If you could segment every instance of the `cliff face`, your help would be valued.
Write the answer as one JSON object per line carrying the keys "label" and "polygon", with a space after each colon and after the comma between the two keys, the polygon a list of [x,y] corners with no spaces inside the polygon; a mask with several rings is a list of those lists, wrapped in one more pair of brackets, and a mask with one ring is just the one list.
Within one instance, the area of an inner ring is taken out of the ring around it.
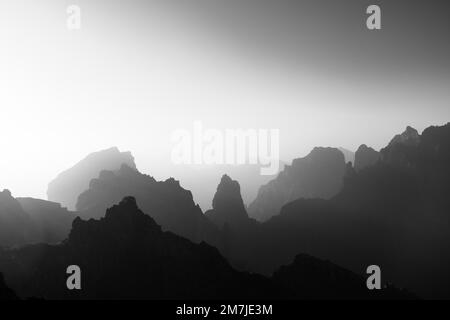
{"label": "cliff face", "polygon": [[20,204],[11,194],[10,190],[5,190],[0,193],[0,246],[16,246],[31,242],[35,237],[35,230],[33,222],[28,214],[23,209]]}
{"label": "cliff face", "polygon": [[355,163],[354,167],[357,172],[363,169],[374,165],[379,161],[380,157],[380,153],[369,147],[364,144],[358,148],[358,149],[355,155]]}
{"label": "cliff face", "polygon": [[283,172],[280,173],[276,179],[261,187],[255,200],[248,208],[249,215],[257,220],[264,221],[275,215],[279,214],[281,207],[288,202],[301,198],[317,198],[328,199],[334,196],[341,190],[346,170],[346,165],[343,153],[337,149],[331,148],[316,148],[307,156],[293,161],[291,166],[286,166]]}
{"label": "cliff face", "polygon": [[158,181],[147,175],[142,174],[123,164],[119,171],[102,171],[98,177],[90,182],[89,189],[80,195],[77,205],[78,214],[85,219],[102,217],[107,209],[127,196],[134,196],[140,208],[154,219],[165,230],[171,231],[178,235],[185,237],[195,242],[205,241],[219,247],[219,239],[218,230],[203,214],[199,206],[194,203],[191,192],[182,188],[177,180],[171,179],[164,181]]}
{"label": "cliff face", "polygon": [[228,176],[224,175],[221,180],[219,185],[218,185],[216,193],[213,199],[213,209],[205,213],[208,218],[221,228],[226,224],[229,226],[233,227],[246,222],[249,219],[241,196],[239,183]]}
{"label": "cliff face", "polygon": [[136,170],[134,159],[130,152],[120,152],[116,147],[93,153],[89,155],[71,168],[59,174],[54,180],[49,183],[47,194],[48,200],[59,203],[63,206],[71,210],[75,209],[76,203],[79,195],[84,191],[88,189],[90,181],[98,176],[101,170],[118,170],[123,163]]}

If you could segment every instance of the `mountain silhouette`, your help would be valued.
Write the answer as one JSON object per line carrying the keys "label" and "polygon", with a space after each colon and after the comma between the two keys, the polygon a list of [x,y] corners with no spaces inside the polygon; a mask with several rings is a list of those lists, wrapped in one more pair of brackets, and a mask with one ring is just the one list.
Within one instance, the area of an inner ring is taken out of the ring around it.
{"label": "mountain silhouette", "polygon": [[34,242],[56,243],[66,239],[71,229],[72,221],[76,218],[77,214],[76,212],[71,212],[64,208],[58,203],[56,203],[39,199],[29,198],[17,198],[17,200],[25,212],[28,214],[32,221],[36,230]]}
{"label": "mountain silhouette", "polygon": [[[120,203],[107,210],[105,217],[98,220],[83,221],[79,218],[74,220],[72,230],[67,241],[59,245],[34,245],[0,254],[0,270],[4,270],[12,286],[23,297],[31,297],[50,299],[216,299],[274,298],[281,297],[281,291],[268,278],[235,271],[219,253],[216,249],[204,243],[197,244],[168,232],[163,232],[151,217],[143,213],[138,207],[134,198],[126,197]],[[66,268],[71,265],[78,265],[82,271],[82,290],[69,291],[66,286]]]}
{"label": "mountain silhouette", "polygon": [[131,168],[136,169],[134,159],[130,152],[120,152],[118,148],[115,147],[90,154],[71,168],[59,174],[54,180],[49,183],[47,194],[48,200],[59,203],[63,206],[71,210],[75,209],[76,203],[79,195],[89,187],[89,183],[92,179],[97,178],[101,170],[119,170],[122,164],[126,164]]}
{"label": "mountain silhouette", "polygon": [[223,175],[215,193],[212,204],[213,209],[206,212],[205,215],[219,227],[221,228],[226,224],[229,226],[234,227],[247,222],[249,219],[241,195],[239,182],[233,180],[227,175]]}
{"label": "mountain silhouette", "polygon": [[213,199],[213,209],[209,210],[205,214],[214,224],[220,228],[221,236],[221,252],[236,269],[243,270],[249,270],[247,253],[259,248],[258,243],[253,240],[257,238],[259,230],[259,224],[256,220],[249,218],[242,199],[241,195],[239,182],[232,179],[227,175],[223,175]]}
{"label": "mountain silhouette", "polygon": [[171,231],[178,235],[185,237],[195,242],[205,241],[218,247],[220,238],[216,226],[204,216],[199,206],[194,203],[191,192],[182,188],[177,180],[172,178],[165,181],[156,181],[153,177],[145,175],[126,165],[122,165],[119,171],[102,171],[97,178],[91,181],[87,190],[80,195],[76,206],[80,216],[85,219],[102,217],[107,209],[127,196],[135,197],[140,208],[154,219],[165,230]]}
{"label": "mountain silhouette", "polygon": [[354,167],[356,171],[359,171],[367,167],[373,166],[375,164],[379,161],[380,157],[380,153],[376,151],[372,148],[367,146],[363,143],[358,149],[355,154],[355,158]]}
{"label": "mountain silhouette", "polygon": [[[450,276],[448,272],[450,265],[450,221],[450,208],[449,185],[450,178],[450,124],[440,127],[426,128],[419,138],[411,128],[399,138],[395,138],[383,151],[386,156],[381,158],[377,163],[345,178],[345,184],[341,191],[330,200],[310,199],[298,199],[283,206],[281,213],[261,225],[260,237],[256,240],[263,249],[245,253],[240,252],[240,256],[248,255],[248,269],[268,275],[281,265],[287,263],[299,252],[305,252],[314,256],[325,257],[344,267],[361,274],[367,266],[375,263],[381,266],[384,277],[403,287],[407,287],[422,296],[428,298],[450,298]],[[263,252],[272,252],[269,256]]]}
{"label": "mountain silhouette", "polygon": [[[275,178],[278,172],[273,175],[261,175],[261,166],[258,164],[243,164],[235,165],[219,164],[197,165],[193,164],[189,165],[172,165],[167,170],[167,176],[176,177],[185,188],[191,191],[194,197],[194,201],[199,204],[204,212],[212,208],[212,201],[217,185],[217,181],[221,179],[222,175],[226,173],[240,182],[242,197],[245,205],[249,204],[256,198],[258,190],[261,186],[267,183],[274,178]],[[285,164],[280,161],[279,166],[279,171],[283,170]]]}
{"label": "mountain silhouette", "polygon": [[346,164],[344,156],[340,150],[333,148],[315,148],[306,157],[293,160],[292,165],[287,167],[280,173],[276,179],[261,187],[255,200],[248,208],[248,212],[250,216],[260,221],[265,221],[279,213],[282,206],[291,201],[301,198],[318,198],[329,199],[338,193],[342,187],[346,169]]}
{"label": "mountain silhouette", "polygon": [[384,148],[380,151],[381,157],[384,163],[402,168],[412,167],[416,161],[417,153],[421,138],[416,129],[408,126],[405,131],[401,134],[396,135],[390,142],[387,147]]}
{"label": "mountain silhouette", "polygon": [[[5,273],[9,283],[22,298],[65,299],[173,299],[191,300],[200,299],[314,299],[322,297],[334,297],[342,289],[342,298],[358,297],[365,280],[355,277],[349,276],[349,272],[332,264],[310,257],[307,263],[299,263],[300,255],[292,265],[280,269],[270,278],[234,270],[216,249],[204,243],[197,244],[168,232],[163,232],[153,219],[141,211],[133,197],[126,197],[120,203],[109,208],[104,217],[99,220],[84,221],[79,218],[75,219],[68,239],[59,245],[31,245],[18,249],[0,250],[0,269]],[[67,276],[66,269],[72,265],[77,265],[81,271],[81,290],[68,290],[66,284]],[[395,297],[406,297],[401,291],[395,291]],[[314,282],[319,290],[312,288]],[[369,294],[361,298],[372,298]],[[378,294],[384,297],[384,291]],[[345,284],[350,279],[350,286]]]}

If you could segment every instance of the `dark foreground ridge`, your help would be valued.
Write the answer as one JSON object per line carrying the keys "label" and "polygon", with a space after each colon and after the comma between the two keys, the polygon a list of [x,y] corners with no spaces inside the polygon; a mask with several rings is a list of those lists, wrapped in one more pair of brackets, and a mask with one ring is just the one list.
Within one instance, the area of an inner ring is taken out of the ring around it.
{"label": "dark foreground ridge", "polygon": [[[133,197],[126,197],[120,203],[108,209],[104,218],[86,221],[76,218],[68,239],[60,245],[35,245],[13,250],[0,251],[0,268],[5,274],[11,286],[22,297],[31,297],[49,299],[244,299],[315,298],[317,293],[310,295],[306,287],[292,287],[288,278],[297,279],[304,277],[310,284],[323,282],[324,275],[333,271],[334,266],[321,267],[322,262],[318,259],[312,273],[308,268],[306,273],[293,267],[291,272],[287,273],[282,270],[276,274],[276,281],[265,277],[234,270],[216,249],[204,243],[197,244],[168,232],[163,232],[153,219],[139,209]],[[67,275],[66,270],[69,265],[78,265],[82,271],[82,289],[70,291],[66,286]],[[325,296],[336,296],[335,292],[336,283],[325,282],[319,285]],[[344,296],[356,296],[357,292],[347,292]],[[344,283],[338,283],[337,288],[346,288]],[[399,297],[403,297],[402,292],[397,292]]]}

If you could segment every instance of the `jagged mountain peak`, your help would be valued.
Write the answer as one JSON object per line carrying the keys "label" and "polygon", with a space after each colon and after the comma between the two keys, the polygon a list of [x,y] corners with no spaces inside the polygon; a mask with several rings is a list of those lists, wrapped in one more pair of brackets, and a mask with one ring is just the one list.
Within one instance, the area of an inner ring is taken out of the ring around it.
{"label": "jagged mountain peak", "polygon": [[389,146],[392,146],[397,144],[410,145],[415,146],[419,144],[420,140],[420,135],[417,130],[411,127],[412,126],[407,126],[407,127],[403,133],[397,135],[390,141]]}
{"label": "jagged mountain peak", "polygon": [[233,226],[239,225],[248,220],[248,217],[243,200],[241,195],[239,182],[230,178],[226,173],[222,177],[213,199],[213,209],[206,212],[207,217],[213,221],[217,226],[221,227],[225,224]]}
{"label": "jagged mountain peak", "polygon": [[227,205],[231,201],[237,206],[244,208],[244,204],[241,195],[239,182],[231,179],[227,174],[223,175],[219,184],[215,195],[213,199],[213,209],[220,209],[220,206]]}
{"label": "jagged mountain peak", "polygon": [[[78,217],[73,221],[72,228],[68,239],[69,243],[86,243],[88,237],[97,237],[99,232],[106,235],[120,238],[124,240],[128,239],[132,236],[137,236],[141,234],[156,232],[161,233],[161,227],[149,216],[140,210],[134,197],[129,196],[124,198],[117,204],[107,209],[104,217],[98,220],[91,219],[87,221]],[[97,230],[96,233],[91,231]]]}

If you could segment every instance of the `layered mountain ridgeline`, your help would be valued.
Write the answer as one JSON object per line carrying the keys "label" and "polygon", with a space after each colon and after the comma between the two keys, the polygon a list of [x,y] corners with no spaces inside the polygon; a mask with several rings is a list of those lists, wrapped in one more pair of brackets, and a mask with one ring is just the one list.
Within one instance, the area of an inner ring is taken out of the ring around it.
{"label": "layered mountain ridgeline", "polygon": [[2,273],[0,273],[0,301],[5,301],[18,300],[18,298],[14,292],[9,288],[8,288],[6,284]]}
{"label": "layered mountain ridgeline", "polygon": [[[260,251],[248,252],[251,265],[250,269],[268,274],[275,270],[279,265],[287,263],[297,252],[304,252],[329,259],[358,273],[362,273],[364,267],[373,264],[380,265],[384,276],[402,286],[410,288],[421,296],[429,298],[450,298],[450,275],[448,271],[450,267],[450,187],[450,123],[445,126],[427,128],[418,139],[410,128],[386,148],[381,151],[382,157],[376,164],[347,177],[342,191],[331,200],[296,200],[284,206],[280,214],[262,225],[260,236],[256,241],[271,255],[267,255]],[[410,135],[413,139],[403,138]]]}
{"label": "layered mountain ridgeline", "polygon": [[[169,232],[163,232],[153,219],[139,209],[134,198],[128,197],[106,211],[105,217],[97,220],[84,221],[78,218],[73,223],[73,227],[68,240],[58,245],[34,245],[18,249],[13,249],[0,251],[0,268],[5,274],[9,284],[23,298],[31,297],[49,299],[180,299],[184,300],[205,299],[287,299],[333,297],[338,296],[340,288],[344,297],[373,298],[381,296],[388,298],[409,298],[403,292],[395,291],[396,295],[387,295],[383,290],[372,296],[359,290],[365,283],[364,279],[352,279],[351,286],[346,284],[350,276],[340,276],[331,281],[329,275],[349,273],[331,264],[312,258],[305,264],[299,264],[297,259],[292,266],[280,269],[275,275],[273,279],[234,270],[216,249],[204,243],[195,244]],[[66,285],[67,275],[66,270],[69,265],[78,265],[81,270],[81,290],[68,290]],[[320,290],[314,289],[314,282]],[[304,283],[309,286],[296,286]]]}
{"label": "layered mountain ridgeline", "polygon": [[379,161],[380,157],[380,153],[375,150],[374,149],[363,144],[358,149],[355,154],[354,170],[358,172],[367,167],[373,166],[374,165]]}
{"label": "layered mountain ridgeline", "polygon": [[303,158],[293,160],[292,165],[287,167],[280,173],[276,179],[261,187],[255,200],[248,208],[248,212],[251,217],[261,221],[265,221],[279,213],[282,206],[291,201],[301,198],[319,198],[328,199],[334,196],[341,190],[346,169],[346,162],[343,154],[340,150],[333,148],[314,148],[310,154]]}
{"label": "layered mountain ridgeline", "polygon": [[68,208],[74,210],[79,195],[89,187],[89,183],[92,179],[97,178],[101,170],[116,170],[120,169],[121,165],[125,164],[131,168],[136,169],[134,159],[130,152],[121,152],[115,147],[109,149],[93,153],[89,155],[71,168],[59,174],[54,180],[49,183],[47,194],[49,200],[55,202],[59,203],[63,206]]}
{"label": "layered mountain ridgeline", "polygon": [[30,243],[44,242],[47,243],[55,243],[61,241],[66,238],[69,233],[72,222],[76,216],[75,213],[70,212],[63,208],[58,204],[47,201],[28,198],[14,198],[8,190],[4,190],[0,195],[0,246],[8,247],[13,246],[19,246]]}
{"label": "layered mountain ridgeline", "polygon": [[[78,218],[73,223],[73,227],[69,237],[64,243],[56,246],[44,245],[36,245],[14,250],[5,251],[0,254],[0,268],[5,274],[12,287],[23,297],[33,297],[49,299],[212,299],[283,298],[281,290],[264,277],[237,272],[221,256],[216,249],[204,243],[195,244],[169,232],[163,232],[153,219],[139,209],[134,198],[129,197],[107,210],[105,217],[98,220],[84,221]],[[82,290],[69,291],[66,286],[67,275],[66,270],[69,265],[78,265],[82,272]]]}
{"label": "layered mountain ridgeline", "polygon": [[140,208],[151,216],[165,230],[171,231],[178,235],[185,237],[195,242],[205,241],[220,248],[220,236],[218,230],[203,214],[199,206],[194,203],[191,192],[182,188],[177,180],[171,179],[164,181],[157,181],[153,178],[123,164],[119,171],[102,171],[97,178],[91,181],[87,190],[80,195],[76,207],[81,217],[85,219],[102,217],[107,209],[127,196],[135,197]]}
{"label": "layered mountain ridgeline", "polygon": [[[249,204],[256,198],[258,190],[260,187],[276,177],[278,172],[273,175],[261,175],[261,165],[257,164],[243,164],[235,165],[219,164],[197,165],[193,164],[187,165],[173,165],[167,170],[169,175],[179,180],[183,187],[191,191],[194,197],[194,201],[199,204],[204,212],[211,209],[211,201],[214,195],[217,183],[225,172],[240,182],[242,197],[245,205]],[[279,171],[283,171],[284,163],[280,161],[279,166]]]}

